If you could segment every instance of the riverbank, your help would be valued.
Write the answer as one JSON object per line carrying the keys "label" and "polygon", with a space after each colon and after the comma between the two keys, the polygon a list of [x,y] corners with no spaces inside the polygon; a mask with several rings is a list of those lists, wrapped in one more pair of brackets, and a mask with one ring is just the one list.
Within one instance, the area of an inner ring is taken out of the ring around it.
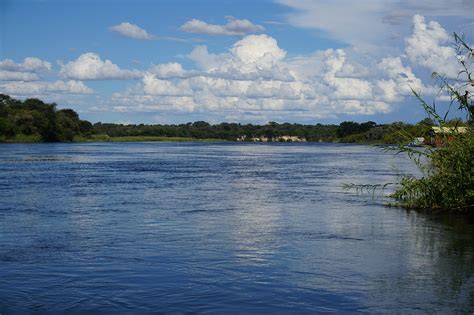
{"label": "riverbank", "polygon": [[[110,142],[224,142],[247,143],[259,143],[259,141],[242,141],[211,138],[202,139],[189,137],[175,137],[153,136],[121,136],[111,137],[107,135],[94,135],[90,137],[75,136],[73,141],[59,141],[56,143],[77,143]],[[41,137],[37,135],[28,136],[22,135],[18,135],[13,138],[0,137],[0,143],[8,143],[12,144],[17,143],[48,143],[43,141]],[[338,140],[331,141],[306,141],[309,143],[335,143],[348,144],[371,145],[375,146],[386,145],[385,143],[372,141],[363,143],[364,142],[346,142]],[[270,141],[264,143],[283,143],[280,141]]]}
{"label": "riverbank", "polygon": [[[72,141],[55,141],[58,143],[65,143],[110,142],[223,142],[248,143],[258,143],[261,141],[242,141],[213,138],[204,138],[204,139],[188,137],[177,137],[155,136],[109,136],[105,134],[93,135],[91,137],[75,136]],[[25,135],[19,134],[12,138],[7,138],[4,136],[0,136],[0,143],[47,143],[38,135]],[[388,144],[381,141],[361,141],[355,142],[349,141],[347,142],[341,139],[334,139],[336,140],[322,141],[305,141],[309,143],[329,143],[352,144],[375,146],[385,146],[396,145],[394,144]],[[265,143],[285,143],[285,141],[269,141]]]}

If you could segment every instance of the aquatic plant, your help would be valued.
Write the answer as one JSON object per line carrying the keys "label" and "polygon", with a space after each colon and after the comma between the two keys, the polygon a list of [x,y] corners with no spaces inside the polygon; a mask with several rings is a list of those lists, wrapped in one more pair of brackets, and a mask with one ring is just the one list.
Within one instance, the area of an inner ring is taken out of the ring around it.
{"label": "aquatic plant", "polygon": [[[474,105],[471,92],[474,84],[470,67],[474,58],[474,50],[458,35],[454,32],[454,38],[461,70],[455,80],[451,80],[444,76],[434,72],[432,76],[439,81],[441,90],[446,92],[450,97],[449,107],[442,116],[434,103],[430,105],[421,97],[420,93],[412,89],[413,94],[420,102],[428,116],[427,120],[435,122],[438,127],[447,129],[449,132],[439,134],[441,147],[436,147],[426,144],[419,148],[414,148],[408,145],[406,141],[391,147],[385,147],[384,150],[395,150],[397,154],[405,154],[414,162],[423,176],[401,175],[398,183],[372,184],[344,184],[343,189],[354,191],[358,194],[369,195],[373,198],[384,197],[387,186],[395,186],[394,192],[390,196],[394,201],[388,205],[431,212],[467,213],[474,214],[474,136],[473,132],[474,120]],[[464,125],[462,120],[456,119],[448,121],[447,116],[456,104],[458,113],[464,114],[467,122],[467,129],[461,131],[460,125]],[[397,139],[410,139],[410,135],[401,128]]]}
{"label": "aquatic plant", "polygon": [[456,125],[451,128],[451,132],[441,133],[442,148],[435,148],[428,147],[418,150],[400,144],[396,149],[400,152],[406,153],[417,165],[423,174],[422,178],[406,175],[402,177],[395,191],[391,196],[397,202],[393,204],[404,207],[436,211],[472,213],[474,209],[474,181],[473,174],[474,166],[473,162],[474,150],[473,122],[474,106],[470,90],[474,83],[469,67],[474,57],[474,51],[461,37],[454,33],[454,37],[457,47],[459,63],[462,67],[457,79],[453,81],[437,73],[433,73],[433,77],[437,78],[441,84],[441,89],[447,92],[451,100],[449,107],[444,115],[439,115],[435,102],[431,105],[424,101],[420,94],[412,89],[413,93],[420,102],[427,114],[441,127],[445,126],[448,115],[453,105],[457,104],[457,110],[465,114],[469,125],[466,133],[461,133]]}
{"label": "aquatic plant", "polygon": [[454,140],[447,143],[444,147],[427,152],[428,164],[420,166],[423,167],[424,176],[420,178],[406,175],[401,177],[401,180],[392,196],[396,200],[395,204],[406,208],[411,208],[424,209],[432,211],[463,212],[474,211],[474,179],[473,175],[474,165],[472,158],[474,155],[474,137],[471,129],[466,134],[458,134]]}

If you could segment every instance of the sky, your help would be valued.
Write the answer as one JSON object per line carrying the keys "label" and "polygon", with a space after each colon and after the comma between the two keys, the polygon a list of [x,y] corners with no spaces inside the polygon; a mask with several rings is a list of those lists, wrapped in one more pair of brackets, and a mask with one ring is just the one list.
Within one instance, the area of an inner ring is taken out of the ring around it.
{"label": "sky", "polygon": [[419,92],[429,103],[433,101],[447,107],[447,98],[431,75],[434,71],[455,81],[460,68],[452,33],[465,34],[467,43],[474,43],[474,1],[470,0],[256,0],[250,1],[132,0],[0,0],[0,92],[19,99],[34,98],[57,103],[58,108],[71,108],[79,112],[81,118],[96,122],[164,124],[184,123],[202,120],[212,123],[229,122],[265,124],[270,121],[312,124],[319,123],[337,123],[345,120],[387,122],[397,121],[416,122],[427,117],[411,89]]}

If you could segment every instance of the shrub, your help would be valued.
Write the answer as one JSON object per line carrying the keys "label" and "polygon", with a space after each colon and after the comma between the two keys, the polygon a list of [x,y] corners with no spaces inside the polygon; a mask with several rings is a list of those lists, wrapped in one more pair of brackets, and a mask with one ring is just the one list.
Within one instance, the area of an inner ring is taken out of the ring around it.
{"label": "shrub", "polygon": [[[457,81],[452,82],[436,73],[432,74],[440,80],[442,89],[446,90],[451,98],[451,105],[456,103],[460,112],[465,113],[469,125],[466,133],[444,135],[443,148],[420,151],[413,150],[404,146],[399,146],[399,150],[407,153],[417,164],[425,175],[421,178],[406,176],[402,177],[398,188],[392,196],[397,201],[397,205],[408,208],[415,208],[433,211],[441,211],[473,214],[474,206],[473,163],[474,151],[473,121],[474,105],[472,99],[472,94],[469,90],[470,86],[474,86],[474,82],[467,61],[474,57],[474,51],[458,35],[454,34],[455,40],[458,47],[459,60],[462,67]],[[446,126],[453,125],[453,121],[446,121],[449,110],[443,117],[437,113],[435,104],[430,105],[423,100],[417,92],[413,91],[430,117],[434,119],[440,126]],[[427,157],[427,164],[420,163],[420,158],[423,154]],[[462,121],[457,120],[454,125],[460,125]]]}
{"label": "shrub", "polygon": [[403,176],[396,192],[391,196],[396,199],[399,205],[408,208],[428,209],[432,211],[463,212],[472,212],[474,205],[474,181],[473,176],[474,164],[472,158],[474,155],[474,136],[471,128],[467,133],[458,135],[454,141],[447,143],[444,147],[432,151],[429,156],[428,169],[428,175],[419,179],[409,176]]}

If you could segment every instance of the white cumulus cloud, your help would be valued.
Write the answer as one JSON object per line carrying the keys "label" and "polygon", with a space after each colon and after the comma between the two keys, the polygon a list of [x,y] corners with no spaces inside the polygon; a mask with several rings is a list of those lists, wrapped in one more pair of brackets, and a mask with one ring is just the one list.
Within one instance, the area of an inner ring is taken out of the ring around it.
{"label": "white cumulus cloud", "polygon": [[89,52],[83,54],[73,61],[60,65],[60,75],[69,79],[84,80],[102,80],[113,79],[120,80],[141,78],[143,76],[141,72],[137,70],[126,70],[122,69],[111,61],[107,59],[103,61],[98,54]]}
{"label": "white cumulus cloud", "polygon": [[88,94],[93,93],[93,90],[85,85],[83,82],[72,80],[66,81],[62,81],[58,80],[53,82],[26,82],[20,81],[16,82],[12,82],[4,84],[0,84],[0,89],[1,93],[12,95],[46,95],[55,93],[66,94]]}
{"label": "white cumulus cloud", "polygon": [[279,47],[275,39],[266,35],[249,35],[234,44],[231,51],[233,55],[240,59],[244,63],[254,63],[258,66],[266,68],[270,68],[277,62],[282,60],[286,56],[286,52]]}
{"label": "white cumulus cloud", "polygon": [[346,62],[345,52],[341,49],[334,50],[330,49],[325,54],[326,58],[325,63],[327,68],[324,78],[327,83],[334,89],[333,93],[337,99],[346,100],[369,100],[373,98],[372,87],[371,83],[368,80],[335,76],[337,73],[341,71]]}
{"label": "white cumulus cloud", "polygon": [[138,26],[134,24],[132,24],[128,22],[123,22],[119,24],[109,28],[110,30],[119,34],[125,37],[126,37],[143,40],[150,40],[154,39],[154,36]]}
{"label": "white cumulus cloud", "polygon": [[412,63],[423,66],[431,71],[435,71],[442,75],[452,78],[456,78],[460,69],[457,60],[456,50],[449,45],[452,43],[452,36],[436,21],[425,22],[425,17],[416,14],[413,18],[413,34],[406,39],[406,54]]}
{"label": "white cumulus cloud", "polygon": [[21,63],[17,63],[10,59],[5,59],[0,61],[0,81],[34,81],[39,80],[41,74],[42,75],[51,72],[52,67],[51,63],[40,59],[36,57],[27,57]]}
{"label": "white cumulus cloud", "polygon": [[248,20],[244,19],[236,19],[232,17],[228,17],[228,23],[224,25],[209,24],[203,21],[197,19],[193,19],[183,24],[179,29],[182,31],[190,33],[212,35],[243,36],[249,33],[256,33],[264,31],[265,29],[263,26],[254,24]]}
{"label": "white cumulus cloud", "polygon": [[35,57],[26,57],[22,63],[16,63],[10,59],[5,59],[0,62],[0,70],[12,71],[17,72],[46,72],[51,71],[52,67],[51,63],[40,59]]}
{"label": "white cumulus cloud", "polygon": [[22,72],[10,71],[0,70],[0,81],[35,81],[39,79],[39,77],[36,73],[26,72]]}
{"label": "white cumulus cloud", "polygon": [[146,74],[143,79],[143,91],[147,94],[153,95],[170,96],[178,95],[181,96],[187,96],[192,95],[193,91],[190,89],[187,81],[181,81],[176,84],[172,83],[171,81],[158,79],[155,75],[151,74]]}
{"label": "white cumulus cloud", "polygon": [[[286,60],[286,51],[279,47],[275,39],[267,35],[249,35],[234,43],[228,51],[218,54],[210,53],[206,46],[198,46],[188,56],[201,70],[185,70],[180,63],[170,63],[153,66],[137,88],[132,91],[115,94],[116,99],[121,101],[120,109],[148,111],[159,110],[174,110],[188,112],[211,111],[215,113],[240,112],[250,112],[261,115],[275,112],[300,115],[315,115],[315,117],[327,117],[340,113],[367,115],[389,112],[392,108],[388,103],[375,99],[374,91],[377,86],[373,80],[339,76],[357,68],[347,61],[344,50],[329,50],[299,59],[297,65],[292,60]],[[318,71],[312,72],[304,71],[316,64]]]}
{"label": "white cumulus cloud", "polygon": [[182,64],[174,62],[152,66],[141,81],[131,89],[114,95],[113,99],[119,111],[170,112],[191,112],[200,115],[210,115],[218,121],[244,119],[248,121],[283,120],[299,119],[334,118],[344,115],[367,115],[386,114],[396,110],[404,100],[413,96],[412,89],[425,95],[438,97],[438,89],[432,85],[426,84],[417,76],[414,68],[432,66],[423,62],[431,56],[422,59],[423,49],[413,49],[422,42],[433,43],[432,47],[444,47],[444,36],[438,35],[446,32],[439,24],[427,23],[415,15],[413,33],[406,37],[406,55],[377,57],[368,55],[354,48],[318,50],[306,55],[288,57],[286,51],[279,46],[277,40],[267,35],[248,35],[237,41],[226,51],[217,53],[210,52],[208,47],[202,45],[194,48],[186,57],[194,63],[194,68],[185,69]]}
{"label": "white cumulus cloud", "polygon": [[228,52],[217,54],[209,53],[206,46],[198,46],[187,56],[197,64],[199,68],[206,73],[200,75],[237,80],[255,80],[259,79],[293,81],[294,79],[286,68],[281,68],[282,62],[287,53],[279,47],[275,39],[267,35],[249,35],[236,42]]}
{"label": "white cumulus cloud", "polygon": [[380,98],[388,102],[394,102],[402,100],[403,97],[412,95],[412,90],[419,92],[423,91],[432,94],[436,93],[436,90],[433,90],[433,87],[427,87],[422,83],[421,79],[417,78],[409,66],[404,66],[400,57],[385,57],[377,64],[377,68],[381,71],[386,74],[385,78],[378,81],[377,86],[380,90],[379,98]]}
{"label": "white cumulus cloud", "polygon": [[186,76],[188,72],[184,70],[181,64],[175,62],[171,62],[171,63],[155,65],[148,70],[151,73],[156,75],[156,77],[161,78],[181,78]]}

